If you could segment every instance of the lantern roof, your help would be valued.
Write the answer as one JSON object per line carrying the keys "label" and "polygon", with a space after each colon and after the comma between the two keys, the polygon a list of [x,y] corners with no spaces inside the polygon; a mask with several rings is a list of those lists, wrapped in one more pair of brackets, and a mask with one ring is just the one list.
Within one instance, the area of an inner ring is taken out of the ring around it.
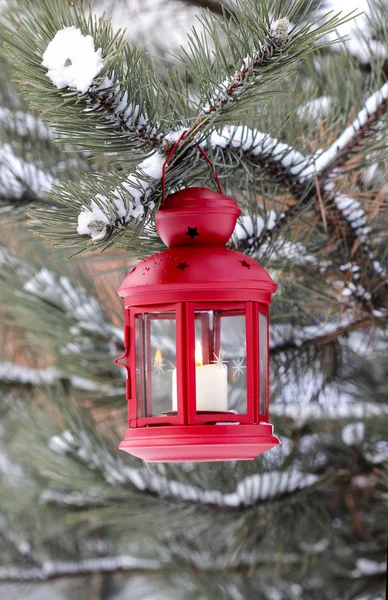
{"label": "lantern roof", "polygon": [[234,200],[219,193],[203,188],[189,188],[168,197],[156,216],[156,225],[159,236],[169,248],[144,259],[133,268],[119,288],[120,297],[141,293],[151,292],[151,287],[167,289],[187,290],[216,288],[229,289],[252,289],[269,293],[275,293],[277,286],[265,269],[253,259],[243,254],[223,247],[232,235],[237,219],[241,212]]}

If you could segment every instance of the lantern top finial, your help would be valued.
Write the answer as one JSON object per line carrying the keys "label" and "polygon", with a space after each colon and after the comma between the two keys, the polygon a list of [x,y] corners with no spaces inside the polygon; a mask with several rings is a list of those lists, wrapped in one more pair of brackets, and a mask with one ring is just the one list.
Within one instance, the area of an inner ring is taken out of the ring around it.
{"label": "lantern top finial", "polygon": [[232,235],[237,219],[241,213],[234,199],[206,188],[193,187],[185,189],[167,197],[162,207],[156,215],[156,228],[161,239],[168,247],[185,246],[191,247],[196,246],[224,246]]}

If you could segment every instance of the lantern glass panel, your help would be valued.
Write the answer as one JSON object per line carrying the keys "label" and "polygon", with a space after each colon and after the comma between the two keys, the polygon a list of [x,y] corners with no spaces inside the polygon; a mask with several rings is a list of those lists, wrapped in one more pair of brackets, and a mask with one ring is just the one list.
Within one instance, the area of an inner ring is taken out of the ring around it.
{"label": "lantern glass panel", "polygon": [[144,417],[160,416],[170,413],[173,409],[173,383],[176,361],[176,320],[175,311],[167,312],[136,314],[135,319],[136,353],[136,389],[138,405],[138,417]]}
{"label": "lantern glass panel", "polygon": [[269,384],[268,379],[268,321],[267,314],[263,312],[259,312],[259,371],[260,383],[259,381],[260,389],[260,403],[259,410],[261,415],[264,415],[268,413],[268,388]]}
{"label": "lantern glass panel", "polygon": [[196,386],[196,406],[197,412],[227,412],[247,413],[246,345],[246,326],[245,309],[239,310],[195,310],[195,364]]}

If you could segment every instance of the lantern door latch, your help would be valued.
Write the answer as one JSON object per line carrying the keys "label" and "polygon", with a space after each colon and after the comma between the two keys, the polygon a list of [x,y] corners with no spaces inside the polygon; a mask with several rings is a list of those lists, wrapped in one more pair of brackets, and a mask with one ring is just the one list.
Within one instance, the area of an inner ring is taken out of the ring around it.
{"label": "lantern door latch", "polygon": [[[126,364],[126,360],[129,350],[129,327],[126,326],[124,329],[124,353],[115,359],[114,358],[114,362],[117,366],[126,368],[128,373],[129,370],[127,364]],[[121,363],[123,359],[125,362]]]}

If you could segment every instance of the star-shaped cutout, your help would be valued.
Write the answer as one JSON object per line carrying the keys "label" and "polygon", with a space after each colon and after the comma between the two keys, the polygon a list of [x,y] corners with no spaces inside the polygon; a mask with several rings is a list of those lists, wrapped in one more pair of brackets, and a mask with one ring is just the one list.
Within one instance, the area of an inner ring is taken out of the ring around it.
{"label": "star-shaped cutout", "polygon": [[244,260],[239,262],[241,263],[243,267],[250,269],[251,267],[251,265]]}
{"label": "star-shaped cutout", "polygon": [[188,236],[193,240],[196,236],[199,236],[199,234],[197,230],[197,227],[191,228],[192,227],[188,227],[188,230],[186,234]]}
{"label": "star-shaped cutout", "polygon": [[178,263],[177,268],[181,270],[183,272],[186,268],[190,267],[189,266],[186,261],[184,262]]}

